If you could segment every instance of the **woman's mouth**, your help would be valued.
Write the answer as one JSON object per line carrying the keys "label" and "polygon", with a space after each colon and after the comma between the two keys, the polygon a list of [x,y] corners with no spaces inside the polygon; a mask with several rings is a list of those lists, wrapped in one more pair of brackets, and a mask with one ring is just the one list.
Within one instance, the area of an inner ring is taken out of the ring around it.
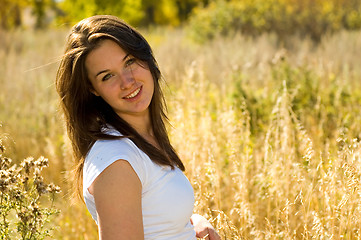
{"label": "woman's mouth", "polygon": [[142,86],[138,88],[128,95],[122,98],[127,99],[132,99],[136,97],[137,97],[137,96],[140,92],[142,88]]}

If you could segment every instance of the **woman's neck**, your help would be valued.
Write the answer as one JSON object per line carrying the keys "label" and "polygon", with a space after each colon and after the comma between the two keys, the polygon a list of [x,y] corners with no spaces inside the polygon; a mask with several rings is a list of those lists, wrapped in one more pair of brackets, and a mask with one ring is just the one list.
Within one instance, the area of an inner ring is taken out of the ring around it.
{"label": "woman's neck", "polygon": [[120,116],[129,124],[147,141],[154,146],[158,148],[159,146],[154,136],[153,128],[152,127],[150,118],[150,114],[148,111],[148,113],[140,115],[126,115]]}

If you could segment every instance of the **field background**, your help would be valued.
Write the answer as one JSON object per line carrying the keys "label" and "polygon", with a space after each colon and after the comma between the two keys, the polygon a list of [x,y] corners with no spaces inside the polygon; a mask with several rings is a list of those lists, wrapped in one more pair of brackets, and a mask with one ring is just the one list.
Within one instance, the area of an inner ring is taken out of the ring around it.
{"label": "field background", "polygon": [[[200,43],[192,38],[184,27],[155,26],[138,29],[146,36],[154,50],[166,83],[164,87],[171,125],[169,129],[171,140],[185,164],[187,176],[195,188],[196,200],[195,211],[209,218],[224,239],[361,239],[361,38],[361,30],[340,30],[332,34],[325,34],[316,42],[310,37],[291,36],[281,43],[277,33],[262,33],[252,37],[243,33],[220,34]],[[16,28],[0,31],[0,133],[7,146],[7,155],[15,161],[19,161],[29,156],[49,158],[49,167],[44,173],[45,181],[58,184],[62,190],[56,199],[56,206],[61,212],[52,219],[48,226],[54,228],[51,239],[97,239],[97,227],[82,202],[72,198],[71,171],[73,164],[69,142],[64,129],[54,84],[56,72],[64,47],[65,39],[70,27],[59,26],[45,29]]]}

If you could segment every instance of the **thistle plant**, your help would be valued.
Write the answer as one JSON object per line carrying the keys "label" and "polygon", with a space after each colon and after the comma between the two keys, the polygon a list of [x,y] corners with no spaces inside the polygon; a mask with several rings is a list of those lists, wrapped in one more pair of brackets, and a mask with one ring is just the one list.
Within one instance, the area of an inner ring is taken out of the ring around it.
{"label": "thistle plant", "polygon": [[[53,206],[55,194],[60,192],[60,188],[51,183],[46,185],[43,178],[40,174],[43,169],[48,166],[48,160],[43,157],[36,159],[30,157],[23,160],[20,165],[15,164],[10,158],[4,156],[5,148],[0,139],[0,226],[0,239],[25,239],[29,240],[36,239],[43,239],[49,235],[50,229],[45,228],[45,224],[49,221],[50,216],[58,212]],[[45,203],[49,203],[50,207],[44,207],[40,205]],[[44,197],[51,201],[45,201]]]}

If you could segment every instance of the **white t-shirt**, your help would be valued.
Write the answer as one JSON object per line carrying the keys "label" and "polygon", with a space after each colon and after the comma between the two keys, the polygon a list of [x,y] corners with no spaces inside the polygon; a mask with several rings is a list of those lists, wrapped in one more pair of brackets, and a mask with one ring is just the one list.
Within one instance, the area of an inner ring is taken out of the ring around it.
{"label": "white t-shirt", "polygon": [[[160,166],[156,164],[128,138],[116,140],[97,140],[87,155],[85,160],[83,172],[83,194],[86,205],[94,220],[98,225],[95,202],[93,197],[88,190],[89,187],[100,173],[111,164],[120,159],[128,161],[140,179],[142,187],[142,211],[145,240],[157,239],[155,240],[196,240],[195,233],[193,226],[190,222],[190,218],[192,214],[194,205],[194,194],[193,189],[189,181],[180,169],[173,170],[168,166]],[[109,134],[121,135],[113,129]]]}

